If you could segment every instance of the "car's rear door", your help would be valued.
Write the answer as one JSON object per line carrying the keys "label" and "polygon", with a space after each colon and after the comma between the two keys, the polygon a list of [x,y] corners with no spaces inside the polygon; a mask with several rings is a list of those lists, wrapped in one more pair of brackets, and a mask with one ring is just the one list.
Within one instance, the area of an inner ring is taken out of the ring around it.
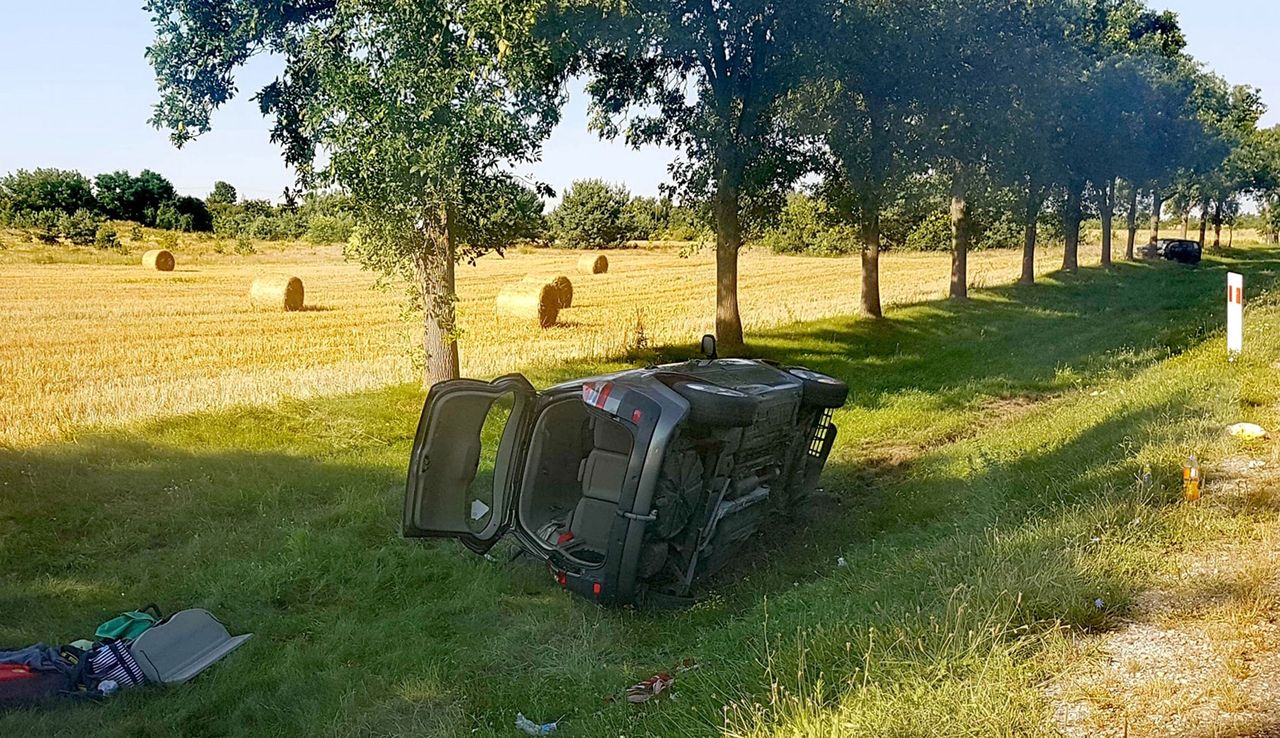
{"label": "car's rear door", "polygon": [[455,537],[476,552],[490,549],[509,527],[514,502],[512,492],[528,440],[527,428],[537,392],[522,375],[509,375],[490,382],[463,379],[440,383],[429,391],[415,437],[407,480],[403,518],[403,534],[407,537]]}

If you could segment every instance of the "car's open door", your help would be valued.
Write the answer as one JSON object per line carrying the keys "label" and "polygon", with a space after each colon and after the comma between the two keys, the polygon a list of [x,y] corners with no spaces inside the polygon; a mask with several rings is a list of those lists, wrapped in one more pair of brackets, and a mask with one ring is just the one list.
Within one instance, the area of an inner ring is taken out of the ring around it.
{"label": "car's open door", "polygon": [[437,384],[428,394],[414,440],[408,474],[402,532],[407,537],[456,537],[472,550],[483,553],[493,546],[510,525],[514,504],[514,487],[527,441],[527,429],[536,392],[522,375],[508,375],[490,383],[463,379]]}

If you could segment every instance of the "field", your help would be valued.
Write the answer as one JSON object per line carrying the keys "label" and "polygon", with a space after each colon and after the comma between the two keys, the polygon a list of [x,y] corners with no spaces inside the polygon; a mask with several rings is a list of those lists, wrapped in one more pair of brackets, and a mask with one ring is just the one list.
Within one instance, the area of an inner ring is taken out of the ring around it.
{"label": "field", "polygon": [[[1214,669],[1192,690],[1153,680],[1149,695],[1120,699],[1115,682],[1059,684],[1062,673],[1097,674],[1109,663],[1099,640],[1136,617],[1146,593],[1166,576],[1182,577],[1187,559],[1261,562],[1280,510],[1280,480],[1273,474],[1243,479],[1233,469],[1280,463],[1274,442],[1247,447],[1223,433],[1228,422],[1280,422],[1279,251],[1258,246],[1220,253],[1197,269],[1135,263],[1048,277],[1032,287],[990,284],[964,305],[933,299],[898,307],[887,322],[786,313],[786,309],[839,311],[818,298],[853,267],[843,261],[782,262],[751,256],[750,305],[774,308],[773,321],[806,320],[753,331],[752,352],[834,373],[852,385],[822,495],[807,516],[771,530],[687,612],[606,611],[560,593],[544,570],[499,548],[486,560],[450,542],[409,543],[398,536],[404,465],[423,394],[416,384],[196,412],[0,448],[0,643],[67,642],[119,611],[154,601],[166,610],[205,606],[236,631],[257,634],[242,650],[186,686],[134,690],[106,702],[0,715],[0,735],[123,736],[511,736],[517,711],[536,720],[563,719],[557,736],[726,736],[1058,736],[1067,705],[1097,705],[1076,735],[1169,736],[1165,714],[1190,715],[1211,705],[1220,721],[1181,734],[1261,735],[1280,728],[1270,689],[1245,689],[1280,648],[1274,638],[1197,655]],[[1277,600],[1273,567],[1238,580],[1219,570],[1184,580],[1211,632],[1241,635],[1247,623],[1275,620]],[[392,298],[373,311],[359,273],[316,256],[318,275],[348,274],[347,298],[317,283],[315,304],[335,308],[293,316],[338,336],[367,324],[342,317],[348,298],[365,306],[369,341],[397,326]],[[669,356],[686,352],[703,317],[691,314],[659,328],[661,279],[641,273],[666,263],[670,280],[706,264],[640,252],[620,254],[614,279],[645,278],[650,327],[677,345],[654,347]],[[1228,366],[1221,332],[1222,286],[1227,268],[1245,272],[1251,296],[1246,357]],[[541,383],[626,365],[617,359],[562,360],[578,339],[568,326],[549,333],[534,378]],[[177,278],[201,279],[230,310],[254,266],[293,258],[268,254],[242,262],[220,256]],[[75,281],[70,265],[20,266],[29,284],[43,274],[71,295],[137,274],[130,268],[96,265]],[[674,699],[637,707],[610,699],[630,684],[689,659],[700,668],[678,674]],[[550,257],[519,255],[483,266],[465,285],[477,293]],[[1179,465],[1194,451],[1211,482],[1203,505],[1182,504]],[[630,311],[596,328],[603,293],[588,290],[580,330],[616,342]],[[891,270],[919,266],[921,295],[936,295],[944,270],[938,256],[895,258]],[[225,328],[239,341],[267,347],[265,318],[241,309]],[[150,374],[160,354],[108,365],[133,376]],[[116,306],[135,337],[146,332],[134,306]],[[182,282],[159,284],[174,311],[183,304]],[[249,377],[269,376],[278,351],[261,357]],[[172,345],[179,330],[166,323],[155,330]],[[802,267],[797,274],[770,274],[769,264]],[[494,372],[509,358],[469,366]],[[50,360],[24,350],[32,365]]]}
{"label": "field", "polygon": [[[188,240],[177,251],[179,266],[173,273],[150,272],[139,267],[137,250],[130,256],[12,244],[0,251],[0,323],[9,326],[0,337],[0,444],[24,444],[63,436],[85,427],[107,427],[139,419],[293,397],[333,395],[413,381],[419,325],[403,313],[403,292],[395,286],[374,290],[375,276],[343,260],[338,247],[259,244],[258,255],[214,254],[208,241]],[[592,277],[574,273],[575,252],[528,249],[480,259],[476,267],[459,267],[461,352],[464,374],[481,377],[642,353],[645,345],[687,344],[713,328],[715,259],[707,249],[685,257],[676,249],[610,251],[610,273]],[[857,309],[858,259],[816,259],[747,252],[742,259],[742,308],[748,331],[850,313]],[[575,284],[575,306],[550,330],[497,318],[492,305],[499,288],[528,274],[568,274]],[[947,287],[949,264],[946,254],[891,254],[882,264],[887,308],[942,297]],[[298,275],[306,285],[308,310],[292,314],[255,310],[246,297],[253,276],[281,272]],[[973,254],[970,279],[979,287],[1013,282],[1019,272],[1019,255],[1009,250]],[[1050,269],[1062,258],[1050,248],[1041,260]]]}

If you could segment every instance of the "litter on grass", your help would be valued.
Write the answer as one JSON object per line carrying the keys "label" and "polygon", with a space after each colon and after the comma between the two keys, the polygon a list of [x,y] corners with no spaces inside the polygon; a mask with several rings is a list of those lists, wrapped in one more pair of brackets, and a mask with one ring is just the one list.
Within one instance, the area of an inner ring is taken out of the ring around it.
{"label": "litter on grass", "polygon": [[541,724],[535,723],[526,718],[522,713],[518,713],[515,722],[515,726],[524,733],[530,736],[545,736],[550,734],[558,728],[559,721]]}
{"label": "litter on grass", "polygon": [[1251,423],[1238,423],[1228,427],[1228,433],[1232,436],[1244,440],[1254,441],[1266,439],[1268,435],[1267,431],[1259,425]]}

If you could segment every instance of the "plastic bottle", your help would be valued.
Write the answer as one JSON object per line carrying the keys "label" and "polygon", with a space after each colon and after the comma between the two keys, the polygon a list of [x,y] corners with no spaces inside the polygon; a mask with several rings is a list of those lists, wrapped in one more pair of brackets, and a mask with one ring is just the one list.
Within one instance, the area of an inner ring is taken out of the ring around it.
{"label": "plastic bottle", "polygon": [[1184,497],[1187,502],[1195,502],[1199,500],[1201,496],[1201,485],[1200,472],[1197,460],[1194,454],[1189,457],[1188,461],[1183,468],[1184,492]]}

